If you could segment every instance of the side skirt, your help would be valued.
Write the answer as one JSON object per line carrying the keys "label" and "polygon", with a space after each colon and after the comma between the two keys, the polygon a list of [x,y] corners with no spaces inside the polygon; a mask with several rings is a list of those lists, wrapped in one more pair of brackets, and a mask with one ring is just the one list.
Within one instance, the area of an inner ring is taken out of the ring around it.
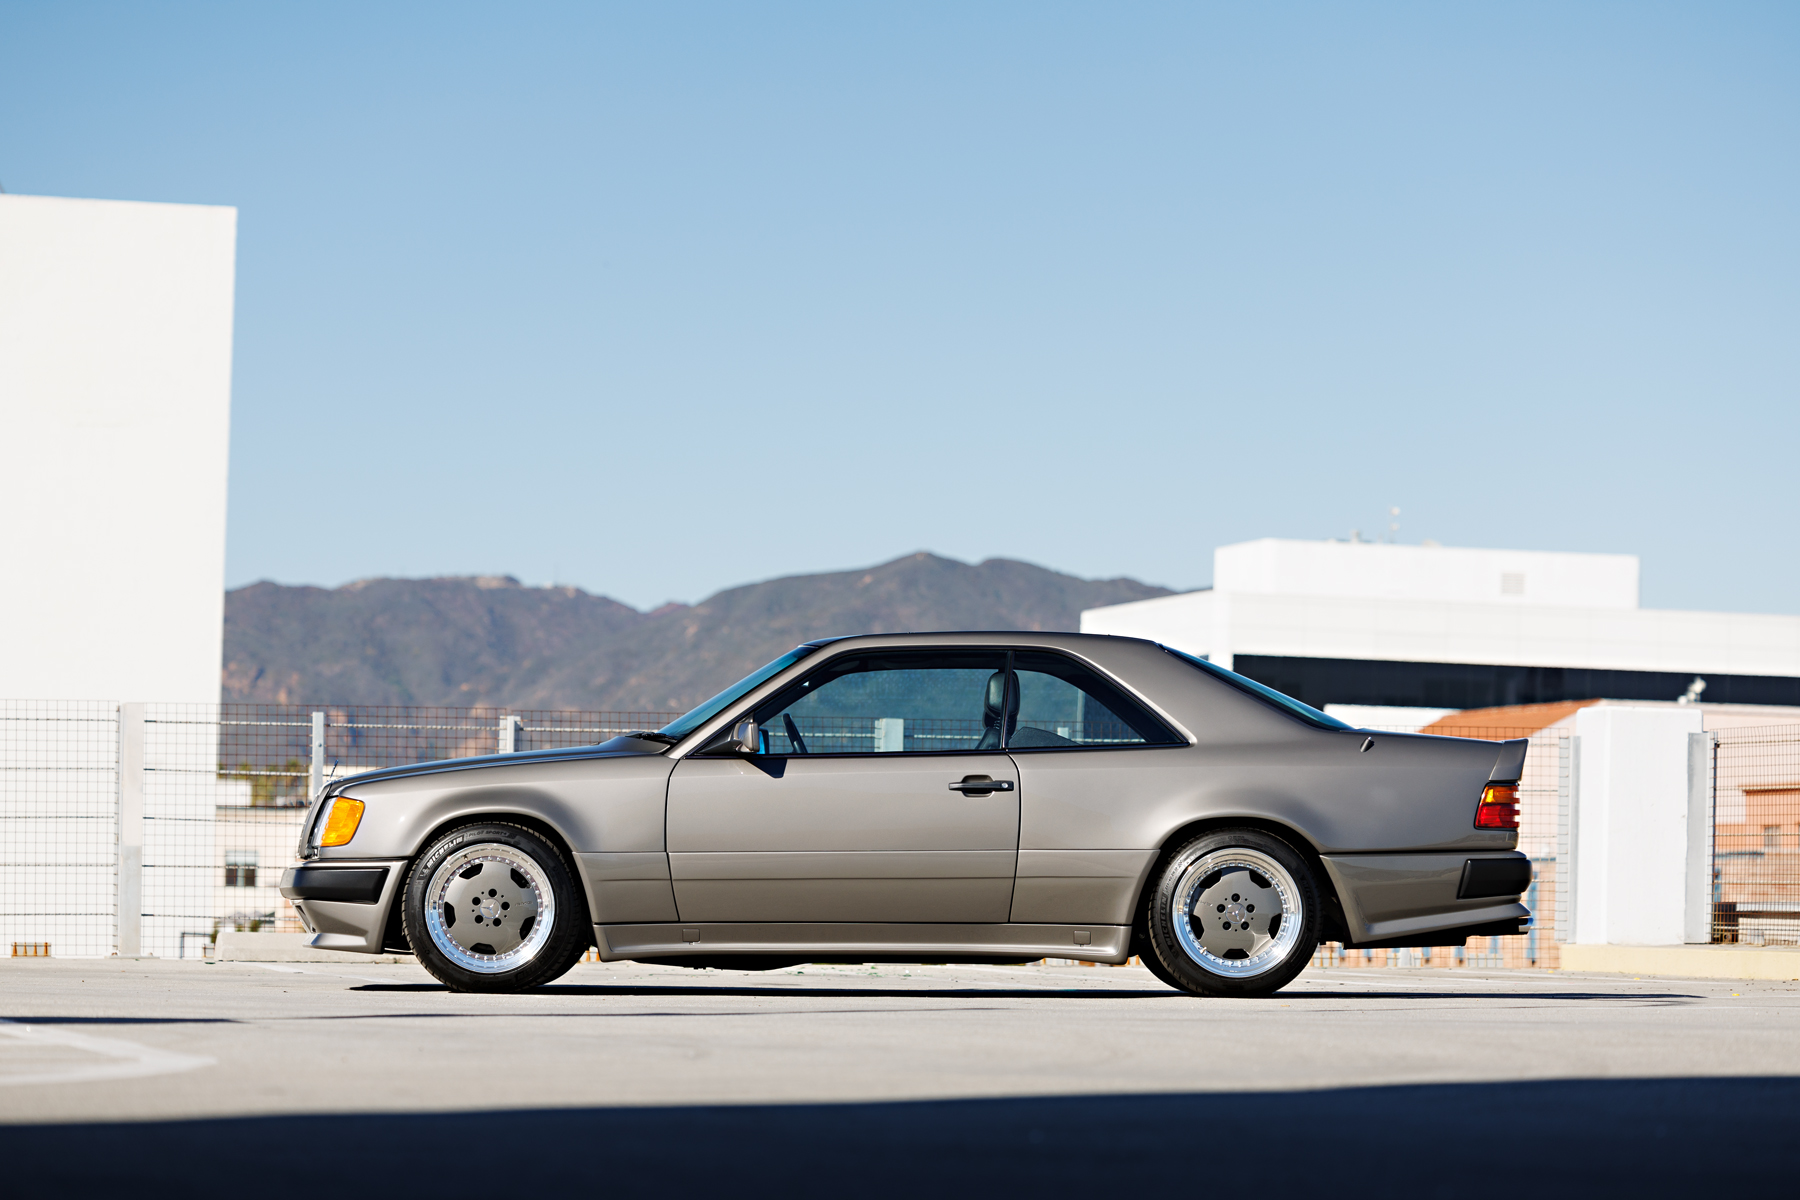
{"label": "side skirt", "polygon": [[596,925],[596,939],[602,961],[706,955],[774,955],[809,961],[826,958],[860,961],[930,961],[977,958],[1020,959],[1059,957],[1114,964],[1125,962],[1129,956],[1130,926],[1118,925],[934,924],[816,923],[679,923],[671,924]]}

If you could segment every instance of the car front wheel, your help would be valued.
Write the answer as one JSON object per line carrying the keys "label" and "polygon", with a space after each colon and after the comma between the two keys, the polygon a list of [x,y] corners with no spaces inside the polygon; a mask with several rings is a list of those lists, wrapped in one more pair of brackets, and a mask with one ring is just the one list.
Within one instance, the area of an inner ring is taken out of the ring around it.
{"label": "car front wheel", "polygon": [[1198,835],[1166,857],[1146,895],[1144,918],[1156,976],[1197,995],[1248,996],[1269,995],[1290,982],[1306,965],[1318,943],[1320,902],[1316,880],[1305,858],[1279,838],[1255,829],[1225,829]]}
{"label": "car front wheel", "polygon": [[591,938],[585,906],[562,854],[542,837],[522,827],[497,822],[468,825],[444,832],[413,864],[403,896],[405,933],[422,966],[456,992],[515,992],[547,983],[564,974],[581,957]]}

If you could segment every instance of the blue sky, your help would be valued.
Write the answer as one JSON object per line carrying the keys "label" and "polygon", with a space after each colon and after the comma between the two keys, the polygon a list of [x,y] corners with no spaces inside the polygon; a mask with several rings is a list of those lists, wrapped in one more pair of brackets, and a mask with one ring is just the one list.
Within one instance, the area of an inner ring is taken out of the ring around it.
{"label": "blue sky", "polygon": [[1641,554],[1646,605],[1800,612],[1800,8],[1790,4],[1243,4],[47,5],[0,7],[0,182],[11,192],[237,205],[240,225],[228,583],[496,572],[579,585],[644,607],[774,575],[866,565],[919,549],[1190,587],[1208,582],[1212,546],[1253,537],[1374,534],[1399,505],[1402,540]]}

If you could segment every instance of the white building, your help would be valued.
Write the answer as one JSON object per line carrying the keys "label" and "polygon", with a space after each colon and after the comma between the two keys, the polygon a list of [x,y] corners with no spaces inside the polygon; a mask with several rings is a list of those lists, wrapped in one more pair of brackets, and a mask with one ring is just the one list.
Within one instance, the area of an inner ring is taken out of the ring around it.
{"label": "white building", "polygon": [[0,478],[0,552],[9,585],[0,590],[0,698],[217,702],[221,653],[236,210],[231,208],[0,195],[0,427],[9,454]]}
{"label": "white building", "polygon": [[[1149,638],[1243,673],[1317,707],[1366,706],[1444,711],[1580,699],[1677,700],[1702,679],[1707,701],[1763,705],[1800,705],[1800,616],[1649,610],[1638,607],[1639,562],[1634,556],[1468,549],[1408,545],[1264,539],[1217,548],[1211,589],[1085,611],[1081,631]],[[1363,714],[1366,723],[1400,724],[1399,714]]]}
{"label": "white building", "polygon": [[0,940],[47,945],[55,955],[178,954],[182,943],[210,935],[216,867],[213,835],[219,752],[216,721],[221,660],[236,211],[230,208],[0,195],[0,432],[8,454],[0,479],[0,554],[7,586],[0,590],[0,834],[11,866],[0,884]]}

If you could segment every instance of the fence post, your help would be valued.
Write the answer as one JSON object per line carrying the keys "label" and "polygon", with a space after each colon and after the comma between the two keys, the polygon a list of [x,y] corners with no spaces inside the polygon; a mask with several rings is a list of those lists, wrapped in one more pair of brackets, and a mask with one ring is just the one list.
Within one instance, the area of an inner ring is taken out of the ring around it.
{"label": "fence post", "polygon": [[1565,735],[1559,738],[1558,800],[1559,804],[1556,888],[1555,941],[1565,943],[1574,941],[1576,898],[1574,865],[1579,824],[1579,736]]}
{"label": "fence post", "polygon": [[498,753],[509,754],[517,752],[520,739],[519,735],[522,731],[522,718],[516,715],[509,715],[501,718],[498,734]]}
{"label": "fence post", "polygon": [[118,838],[116,916],[118,957],[139,958],[142,952],[142,880],[144,781],[144,703],[121,703],[118,713]]}
{"label": "fence post", "polygon": [[311,751],[309,785],[309,800],[316,800],[322,790],[324,782],[325,752],[325,712],[316,711],[311,714]]}
{"label": "fence post", "polygon": [[1717,734],[1701,732],[1688,735],[1688,765],[1687,850],[1685,889],[1684,941],[1689,944],[1706,944],[1711,942],[1712,911],[1711,898],[1712,836],[1712,747]]}

